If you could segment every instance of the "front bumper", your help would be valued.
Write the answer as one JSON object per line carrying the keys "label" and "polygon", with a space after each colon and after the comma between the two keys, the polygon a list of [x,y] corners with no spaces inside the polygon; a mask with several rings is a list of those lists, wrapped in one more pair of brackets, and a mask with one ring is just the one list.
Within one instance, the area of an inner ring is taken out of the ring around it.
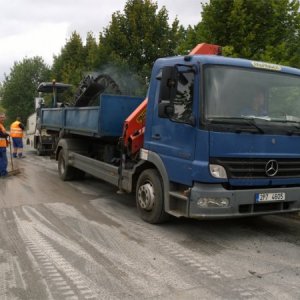
{"label": "front bumper", "polygon": [[[258,215],[284,213],[300,211],[300,187],[292,187],[260,189],[234,190],[225,190],[221,184],[204,184],[196,183],[191,190],[189,205],[189,217],[194,218],[209,219],[226,218],[250,216]],[[200,197],[215,198],[221,198],[221,197],[229,199],[229,205],[226,207],[200,207],[197,203]],[[255,196],[258,193],[277,193],[281,192],[285,193],[285,201],[271,201],[260,203],[256,203]]]}

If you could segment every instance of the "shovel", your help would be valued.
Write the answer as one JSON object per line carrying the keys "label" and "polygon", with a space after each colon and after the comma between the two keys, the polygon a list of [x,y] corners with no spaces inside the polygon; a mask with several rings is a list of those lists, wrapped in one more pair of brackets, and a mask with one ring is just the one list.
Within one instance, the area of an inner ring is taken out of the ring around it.
{"label": "shovel", "polygon": [[10,136],[9,135],[9,140],[10,152],[11,168],[10,172],[9,170],[8,172],[8,176],[13,176],[18,174],[21,173],[20,169],[16,169],[14,168],[13,159],[12,149]]}

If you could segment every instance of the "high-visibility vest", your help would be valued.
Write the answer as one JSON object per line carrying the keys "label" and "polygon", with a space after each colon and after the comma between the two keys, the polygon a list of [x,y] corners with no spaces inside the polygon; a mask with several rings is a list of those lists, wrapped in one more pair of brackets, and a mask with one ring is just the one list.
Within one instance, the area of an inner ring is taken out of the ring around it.
{"label": "high-visibility vest", "polygon": [[22,123],[18,121],[16,121],[12,123],[10,127],[10,136],[13,138],[22,138],[23,136],[23,130],[18,126]]}
{"label": "high-visibility vest", "polygon": [[[8,146],[6,138],[2,137],[0,137],[0,148],[6,148]],[[6,131],[3,125],[1,123],[0,126],[0,131],[3,133],[7,132]]]}

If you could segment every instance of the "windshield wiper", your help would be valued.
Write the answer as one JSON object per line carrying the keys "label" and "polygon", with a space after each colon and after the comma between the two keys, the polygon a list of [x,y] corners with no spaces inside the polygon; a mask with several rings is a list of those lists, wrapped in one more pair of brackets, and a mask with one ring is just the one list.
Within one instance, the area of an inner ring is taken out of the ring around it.
{"label": "windshield wiper", "polygon": [[[261,120],[265,120],[269,121],[269,119],[263,118],[258,118],[254,117],[250,116],[252,117],[215,117],[208,120],[212,123],[224,124],[228,124],[237,125],[235,124],[241,125],[245,124],[249,125],[253,128],[254,127],[258,132],[263,133],[264,133],[263,129],[257,125],[256,120],[257,119]],[[245,128],[240,128],[236,129],[237,134],[238,133],[243,132],[248,132],[250,131]]]}
{"label": "windshield wiper", "polygon": [[242,119],[248,122],[247,123],[256,128],[260,133],[264,133],[264,130],[260,127],[257,125],[255,118],[244,118],[246,119]]}
{"label": "windshield wiper", "polygon": [[295,121],[288,120],[276,119],[271,119],[272,122],[275,122],[287,124],[292,126],[294,128],[292,129],[287,131],[288,135],[289,135],[298,134],[296,135],[300,134],[300,126],[299,122]]}

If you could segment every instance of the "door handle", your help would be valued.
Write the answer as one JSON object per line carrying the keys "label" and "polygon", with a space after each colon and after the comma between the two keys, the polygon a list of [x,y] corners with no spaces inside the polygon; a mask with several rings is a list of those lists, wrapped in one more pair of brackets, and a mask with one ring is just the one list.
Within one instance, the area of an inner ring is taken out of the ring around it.
{"label": "door handle", "polygon": [[153,136],[152,134],[152,139],[156,140],[160,140],[161,138],[160,134],[154,134]]}

